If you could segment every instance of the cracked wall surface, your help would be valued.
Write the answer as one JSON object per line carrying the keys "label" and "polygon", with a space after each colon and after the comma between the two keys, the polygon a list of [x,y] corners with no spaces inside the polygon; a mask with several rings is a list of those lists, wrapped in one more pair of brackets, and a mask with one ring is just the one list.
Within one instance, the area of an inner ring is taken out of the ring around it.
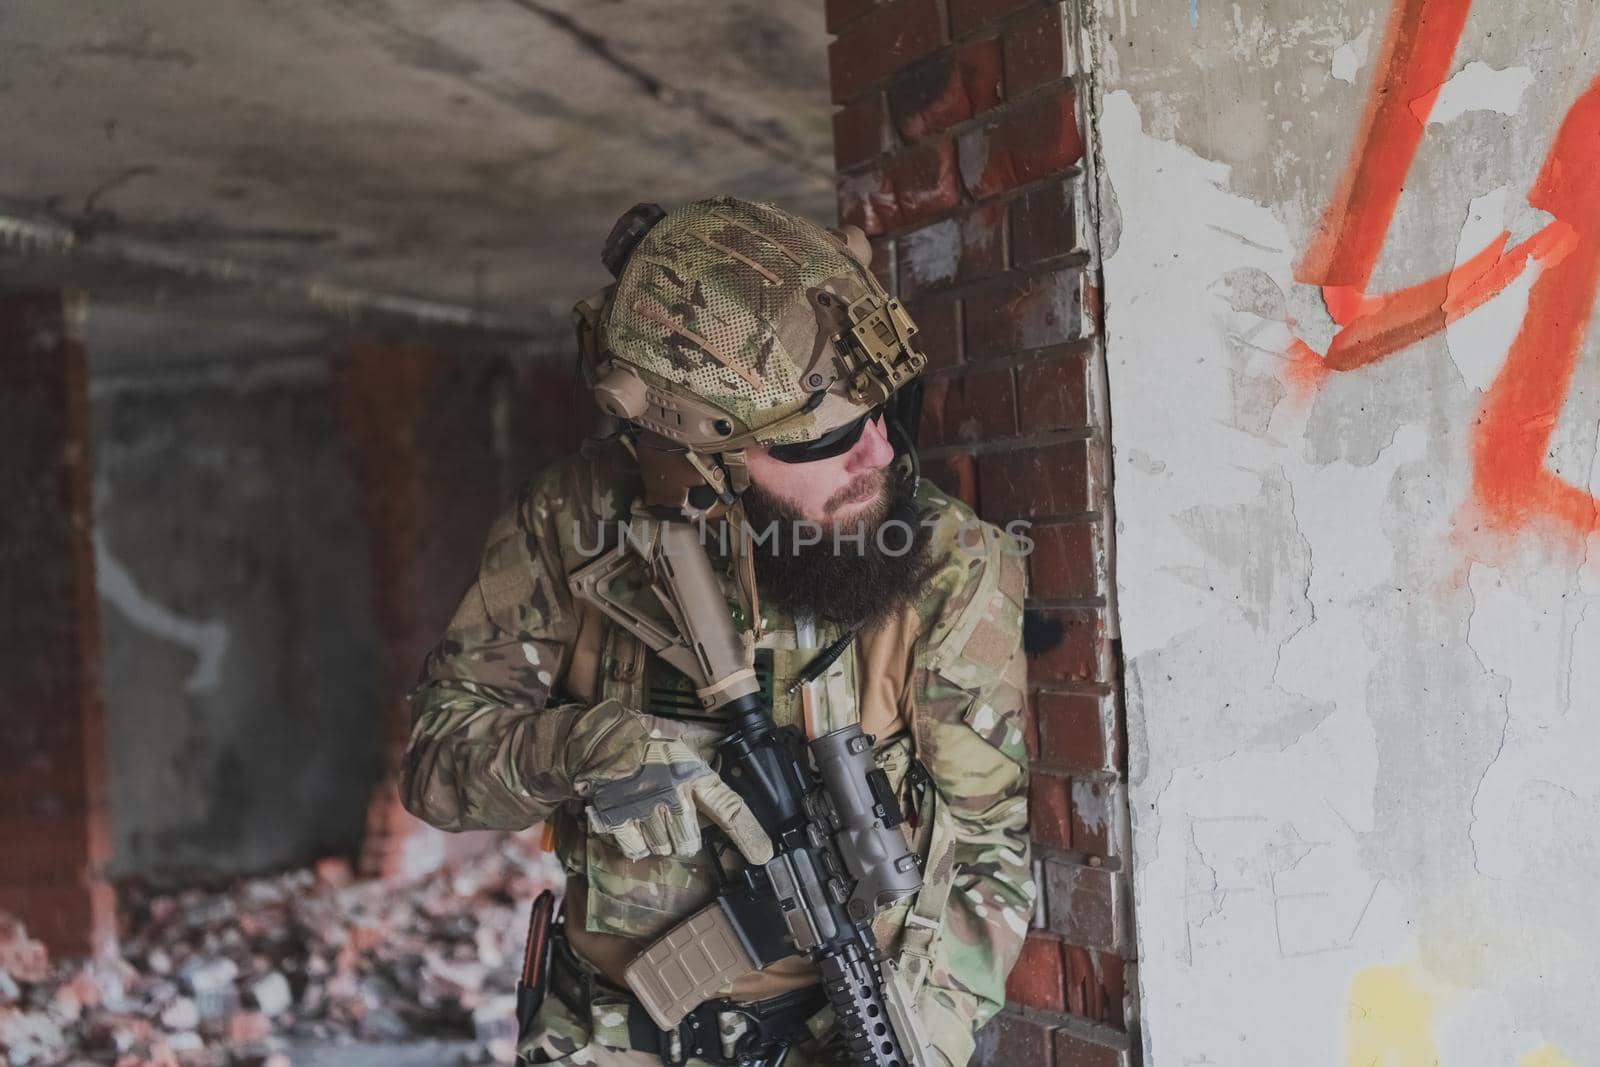
{"label": "cracked wall surface", "polygon": [[1117,578],[1126,673],[1141,994],[1147,1065],[1437,1064],[1449,1067],[1574,1063],[1600,1049],[1600,917],[1590,899],[1600,879],[1600,786],[1592,766],[1600,735],[1600,463],[1600,344],[1587,331],[1600,279],[1600,100],[1596,6],[1580,0],[1492,6],[1482,0],[1263,0],[1258,4],[1099,1],[1090,47],[1095,57],[1105,315],[1118,515]]}

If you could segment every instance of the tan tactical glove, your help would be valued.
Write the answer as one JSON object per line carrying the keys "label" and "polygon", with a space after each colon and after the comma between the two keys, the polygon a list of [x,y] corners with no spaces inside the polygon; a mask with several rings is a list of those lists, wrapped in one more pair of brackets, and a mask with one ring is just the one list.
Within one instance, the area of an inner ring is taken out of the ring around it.
{"label": "tan tactical glove", "polygon": [[766,864],[773,856],[771,841],[746,803],[690,748],[680,740],[652,738],[642,718],[615,701],[606,701],[584,711],[572,725],[567,756],[568,775],[579,795],[586,799],[590,826],[593,832],[612,835],[628,859],[642,859],[649,855],[693,857],[702,850],[702,838],[698,818],[700,812],[721,828],[751,864]]}

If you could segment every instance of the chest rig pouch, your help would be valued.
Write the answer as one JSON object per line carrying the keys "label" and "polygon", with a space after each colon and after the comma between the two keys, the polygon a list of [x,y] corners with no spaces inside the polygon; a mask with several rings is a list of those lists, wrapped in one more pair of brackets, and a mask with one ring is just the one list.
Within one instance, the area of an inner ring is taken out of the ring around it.
{"label": "chest rig pouch", "polygon": [[[587,835],[580,821],[573,820],[574,839],[562,853],[569,870],[587,876],[585,924],[590,931],[651,940],[715,895],[722,880],[710,855],[690,861],[658,856],[630,862],[604,837]],[[925,858],[932,833],[932,789],[924,785],[914,758],[914,739],[901,708],[878,707],[884,696],[867,697],[859,642],[852,642],[813,685],[813,729],[821,734],[859,721],[878,736],[873,756],[910,819],[901,827],[913,851]],[[594,643],[594,699],[615,699],[641,711],[652,733],[683,740],[710,762],[727,723],[701,711],[690,680],[649,650],[623,628],[603,620],[586,639]],[[819,648],[795,649],[790,631],[776,630],[754,652],[753,665],[762,694],[777,725],[802,725],[801,698],[788,692],[790,681],[819,654]],[[874,923],[879,942],[887,949],[898,943],[912,905],[910,900],[883,911]],[[881,679],[880,692],[903,692],[905,679]],[[575,652],[575,664],[586,657]]]}

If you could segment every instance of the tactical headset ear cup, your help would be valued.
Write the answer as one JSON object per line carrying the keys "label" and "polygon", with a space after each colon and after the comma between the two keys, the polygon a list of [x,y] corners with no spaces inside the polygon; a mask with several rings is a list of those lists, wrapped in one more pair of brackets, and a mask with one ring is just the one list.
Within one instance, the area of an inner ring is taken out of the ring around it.
{"label": "tactical headset ear cup", "polygon": [[872,249],[864,231],[859,227],[852,224],[838,229],[830,228],[828,232],[836,237],[845,245],[851,256],[864,268],[870,269],[872,257]]}
{"label": "tactical headset ear cup", "polygon": [[610,232],[602,249],[601,258],[603,264],[614,278],[620,278],[624,266],[633,249],[650,229],[665,217],[665,211],[656,203],[639,203],[620,216]]}

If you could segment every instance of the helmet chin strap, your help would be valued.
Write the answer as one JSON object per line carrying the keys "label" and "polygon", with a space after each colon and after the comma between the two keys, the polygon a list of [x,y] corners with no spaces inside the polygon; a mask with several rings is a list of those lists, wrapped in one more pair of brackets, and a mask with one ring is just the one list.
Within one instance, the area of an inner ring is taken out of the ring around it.
{"label": "helmet chin strap", "polygon": [[759,593],[756,581],[753,549],[744,535],[748,525],[744,498],[741,494],[724,516],[724,520],[732,529],[732,547],[734,575],[748,614],[754,641],[760,641],[764,634],[764,621],[762,617]]}
{"label": "helmet chin strap", "polygon": [[753,640],[760,641],[764,633],[759,594],[754,571],[754,552],[743,535],[748,526],[744,495],[750,484],[749,472],[745,462],[746,450],[743,447],[718,453],[715,459],[724,474],[725,482],[734,499],[724,513],[723,520],[732,531],[733,572],[753,630]]}
{"label": "helmet chin strap", "polygon": [[716,457],[725,473],[728,489],[737,497],[741,497],[750,484],[749,472],[745,461],[746,449],[741,447],[736,449],[719,452]]}
{"label": "helmet chin strap", "polygon": [[911,492],[914,497],[920,487],[921,471],[919,454],[909,432],[891,408],[891,414],[886,420],[891,438],[899,438],[894,442],[897,454],[893,464],[906,472],[911,480]]}

